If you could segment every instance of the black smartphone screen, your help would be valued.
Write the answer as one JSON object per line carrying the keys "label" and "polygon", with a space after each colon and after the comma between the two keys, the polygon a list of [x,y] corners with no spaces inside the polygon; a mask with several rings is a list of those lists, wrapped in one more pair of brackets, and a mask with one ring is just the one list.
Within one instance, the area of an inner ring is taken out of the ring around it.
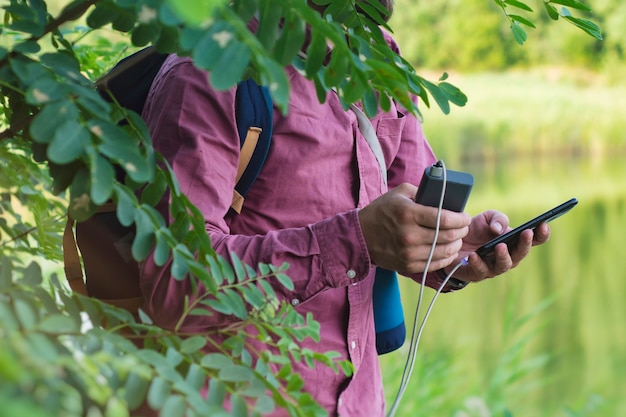
{"label": "black smartphone screen", "polygon": [[571,210],[578,202],[576,198],[573,198],[543,213],[531,220],[506,233],[499,236],[486,243],[476,250],[476,253],[483,258],[491,253],[496,245],[500,243],[506,243],[508,247],[513,247],[517,242],[522,231],[535,228],[543,222],[548,222],[557,218]]}

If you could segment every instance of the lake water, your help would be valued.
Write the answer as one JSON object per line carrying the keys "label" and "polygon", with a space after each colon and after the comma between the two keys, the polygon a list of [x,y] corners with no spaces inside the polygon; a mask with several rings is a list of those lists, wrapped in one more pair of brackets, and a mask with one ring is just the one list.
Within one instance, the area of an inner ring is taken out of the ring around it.
{"label": "lake water", "polygon": [[[467,165],[447,168],[470,171],[475,175],[475,186],[466,210],[472,215],[488,208],[496,208],[508,213],[512,227],[572,197],[577,197],[580,203],[569,213],[551,223],[552,237],[546,245],[536,248],[518,268],[497,279],[471,285],[459,293],[442,295],[436,302],[421,339],[414,374],[398,416],[506,416],[530,416],[607,417],[626,416],[626,387],[626,318],[626,159],[581,158],[564,161],[545,160],[506,161],[486,166]],[[388,400],[396,393],[402,367],[407,353],[406,348],[381,358]],[[403,279],[403,302],[408,323],[412,322],[419,286]],[[433,292],[426,291],[423,303],[429,303]]]}

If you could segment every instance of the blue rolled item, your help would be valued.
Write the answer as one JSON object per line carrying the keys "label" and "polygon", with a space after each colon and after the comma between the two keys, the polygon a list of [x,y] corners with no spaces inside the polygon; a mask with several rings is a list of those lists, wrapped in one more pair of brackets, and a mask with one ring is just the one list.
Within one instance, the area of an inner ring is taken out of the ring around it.
{"label": "blue rolled item", "polygon": [[373,306],[376,337],[376,348],[379,355],[385,354],[394,351],[402,346],[406,337],[406,330],[398,280],[397,272],[377,267],[373,292]]}

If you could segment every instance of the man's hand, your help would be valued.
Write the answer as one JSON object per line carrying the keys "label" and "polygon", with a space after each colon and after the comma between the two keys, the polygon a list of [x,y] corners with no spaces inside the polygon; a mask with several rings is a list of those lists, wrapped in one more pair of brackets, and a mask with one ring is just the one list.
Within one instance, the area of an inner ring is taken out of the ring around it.
{"label": "man's hand", "polygon": [[[359,219],[371,260],[378,266],[397,271],[402,274],[412,274],[422,272],[425,268],[434,237],[438,208],[425,206],[415,203],[416,187],[409,184],[402,184],[373,201],[359,212]],[[437,270],[449,265],[459,257],[463,244],[463,239],[468,233],[471,219],[468,214],[442,210],[438,238],[429,270]]]}
{"label": "man's hand", "polygon": [[475,250],[488,241],[499,235],[511,230],[507,216],[500,212],[493,210],[488,210],[478,215],[473,218],[467,235],[464,239],[460,253],[461,258],[467,256],[469,262],[454,273],[455,278],[467,281],[478,281],[500,275],[517,266],[523,258],[527,256],[532,246],[543,244],[548,241],[550,234],[550,229],[547,223],[542,224],[534,230],[526,230],[521,233],[518,243],[510,250],[505,243],[500,243],[494,248],[493,255],[486,261],[476,254]]}

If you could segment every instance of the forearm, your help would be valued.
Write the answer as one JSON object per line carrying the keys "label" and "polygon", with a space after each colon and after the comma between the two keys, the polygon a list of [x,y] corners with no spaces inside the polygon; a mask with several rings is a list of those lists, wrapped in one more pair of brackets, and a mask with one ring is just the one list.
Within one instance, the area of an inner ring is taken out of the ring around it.
{"label": "forearm", "polygon": [[[248,236],[227,234],[215,231],[210,233],[215,251],[225,259],[230,260],[230,254],[235,253],[240,260],[254,268],[260,263],[279,265],[286,263],[290,266],[286,272],[294,282],[294,289],[289,291],[274,278],[269,278],[267,282],[272,286],[279,300],[297,304],[306,301],[325,289],[345,286],[361,281],[369,275],[371,267],[369,258],[361,231],[358,224],[357,213],[353,210],[313,224],[305,227],[279,230],[262,235]],[[167,328],[173,328],[178,322],[183,313],[185,296],[194,299],[207,291],[203,286],[199,285],[195,294],[189,278],[180,281],[173,278],[170,271],[171,259],[164,265],[159,268],[150,257],[143,266],[141,280],[142,290],[147,303],[146,308],[156,323]],[[190,316],[184,323],[183,330],[193,332],[197,332],[232,321],[234,317],[227,317],[215,313],[210,316]]]}

